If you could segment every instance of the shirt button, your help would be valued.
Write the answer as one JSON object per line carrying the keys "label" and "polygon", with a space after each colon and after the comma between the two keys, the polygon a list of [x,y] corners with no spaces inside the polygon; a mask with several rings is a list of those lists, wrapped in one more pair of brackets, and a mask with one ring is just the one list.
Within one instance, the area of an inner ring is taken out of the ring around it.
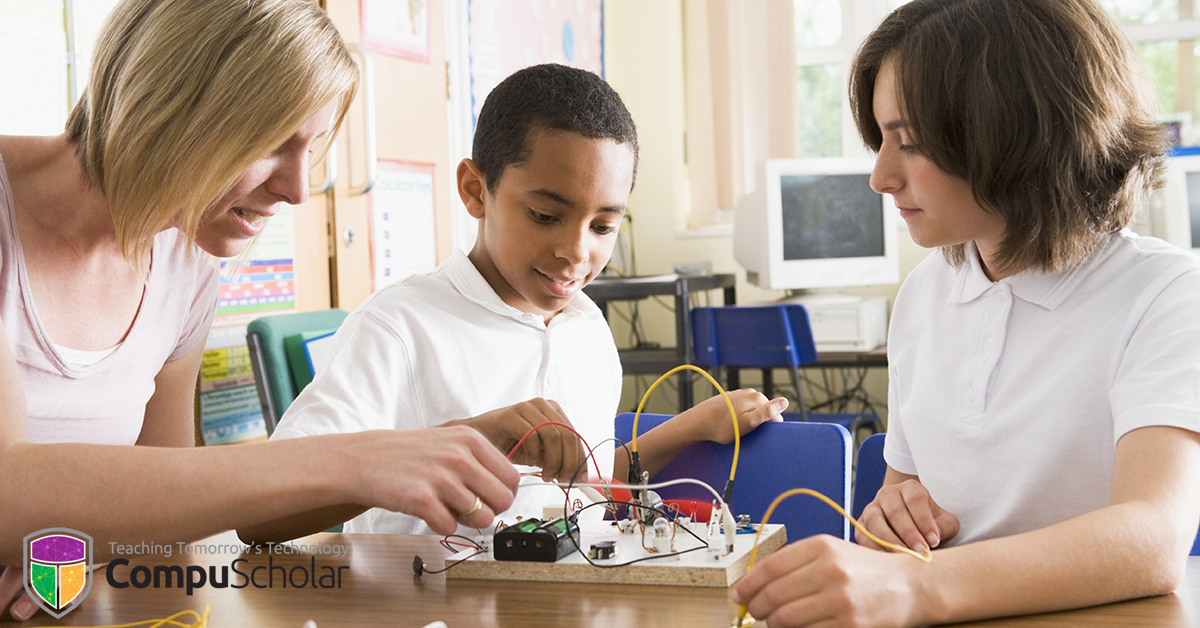
{"label": "shirt button", "polygon": [[965,401],[969,403],[969,402],[973,401],[974,396],[973,389],[967,388],[964,393],[964,397]]}
{"label": "shirt button", "polygon": [[991,338],[986,339],[984,344],[984,348],[986,352],[990,352],[993,347],[993,339]]}
{"label": "shirt button", "polygon": [[548,377],[548,382],[550,386],[557,386],[559,382],[559,376],[555,373],[551,373]]}

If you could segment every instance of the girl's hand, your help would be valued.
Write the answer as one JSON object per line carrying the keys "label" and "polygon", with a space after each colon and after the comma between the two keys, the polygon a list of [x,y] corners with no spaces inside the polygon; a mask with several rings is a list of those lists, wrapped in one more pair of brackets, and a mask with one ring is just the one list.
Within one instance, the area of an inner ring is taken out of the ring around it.
{"label": "girl's hand", "polygon": [[785,628],[797,626],[818,626],[899,627],[922,623],[916,615],[919,608],[918,570],[927,565],[907,555],[871,551],[827,535],[818,535],[801,540],[776,552],[761,562],[733,587],[731,596],[735,603],[745,604],[750,615],[773,628]]}
{"label": "girl's hand", "polygon": [[[920,552],[937,547],[943,542],[954,537],[959,532],[959,520],[955,515],[942,509],[932,498],[925,486],[915,479],[908,479],[898,483],[886,484],[881,487],[874,500],[864,508],[859,522],[880,539]],[[856,540],[860,545],[876,549],[883,549],[860,531],[856,531]]]}

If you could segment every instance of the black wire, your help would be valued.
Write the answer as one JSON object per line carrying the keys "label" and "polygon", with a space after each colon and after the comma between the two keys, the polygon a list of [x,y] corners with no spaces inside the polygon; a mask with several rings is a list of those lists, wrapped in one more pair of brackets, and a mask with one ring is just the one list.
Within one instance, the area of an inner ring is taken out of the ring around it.
{"label": "black wire", "polygon": [[[425,567],[422,560],[419,576],[425,573],[434,574],[438,574],[443,573],[456,566],[461,564],[467,560],[486,552],[487,551],[481,548],[474,553],[454,563],[446,565],[445,567],[439,570],[432,570]],[[417,559],[420,560],[418,555]]]}
{"label": "black wire", "polygon": [[[611,568],[622,567],[647,560],[676,556],[693,551],[707,548],[707,541],[701,538],[689,528],[683,526],[684,530],[702,544],[697,547],[686,550],[658,555],[653,555],[617,564],[597,564],[583,550],[580,543],[575,536],[569,534],[569,525],[567,536],[575,547],[576,551],[591,565],[598,568]],[[620,439],[613,437],[604,440],[592,447],[568,483],[567,488],[568,493],[573,487],[575,479],[583,469],[587,461],[600,446],[611,441],[620,444],[625,450],[632,465],[632,454],[625,442]],[[605,500],[586,505],[570,516],[582,535],[582,530],[578,528],[578,515],[585,510],[594,506],[617,505],[634,506],[638,508],[644,508],[634,503],[617,500]],[[665,518],[670,518],[670,514],[664,509],[652,507],[650,509],[660,514]],[[566,513],[570,502],[569,494],[564,494],[564,513]]]}
{"label": "black wire", "polygon": [[[707,548],[707,542],[688,527],[679,526],[702,544],[696,547],[669,553],[651,555],[618,564],[599,564],[593,561],[587,553],[583,551],[581,545],[572,535],[568,535],[577,552],[591,565],[598,568],[618,568],[649,560],[678,556],[687,553]],[[644,509],[645,507],[629,502],[623,502],[619,500],[605,500],[584,506],[579,512],[592,507],[606,505],[610,503],[631,506]],[[649,508],[668,519],[670,515],[665,509],[654,507]],[[577,517],[578,512],[571,516]]]}

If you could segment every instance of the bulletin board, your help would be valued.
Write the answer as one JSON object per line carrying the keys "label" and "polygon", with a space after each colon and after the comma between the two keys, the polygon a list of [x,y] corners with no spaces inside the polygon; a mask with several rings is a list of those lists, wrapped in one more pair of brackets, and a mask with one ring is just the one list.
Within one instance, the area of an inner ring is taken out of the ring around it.
{"label": "bulletin board", "polygon": [[604,49],[603,0],[468,0],[468,36],[472,115],[473,126],[486,96],[503,79],[519,69],[543,63],[556,63],[580,68],[604,77],[603,53]]}
{"label": "bulletin board", "polygon": [[412,274],[433,269],[437,266],[436,238],[436,210],[434,188],[435,164],[380,159],[378,163],[377,178],[369,196],[373,283],[372,289],[376,290]]}

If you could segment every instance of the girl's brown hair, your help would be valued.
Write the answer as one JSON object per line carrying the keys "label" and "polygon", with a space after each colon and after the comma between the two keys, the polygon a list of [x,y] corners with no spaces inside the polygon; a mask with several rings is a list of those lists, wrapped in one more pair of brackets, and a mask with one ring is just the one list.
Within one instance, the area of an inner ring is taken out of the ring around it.
{"label": "girl's brown hair", "polygon": [[[1145,193],[1160,184],[1166,137],[1150,113],[1143,71],[1132,45],[1112,18],[1092,0],[914,0],[891,13],[860,47],[851,69],[850,98],[859,133],[868,147],[878,152],[883,138],[872,108],[876,77],[886,61],[895,71],[899,102],[919,152],[948,174],[967,180],[979,205],[1004,219],[1007,227],[997,254],[998,270],[1019,271],[1029,267],[1051,272],[1074,266],[1094,253],[1108,236],[1127,226]],[[965,262],[965,245],[945,247],[946,259],[955,265]]]}

